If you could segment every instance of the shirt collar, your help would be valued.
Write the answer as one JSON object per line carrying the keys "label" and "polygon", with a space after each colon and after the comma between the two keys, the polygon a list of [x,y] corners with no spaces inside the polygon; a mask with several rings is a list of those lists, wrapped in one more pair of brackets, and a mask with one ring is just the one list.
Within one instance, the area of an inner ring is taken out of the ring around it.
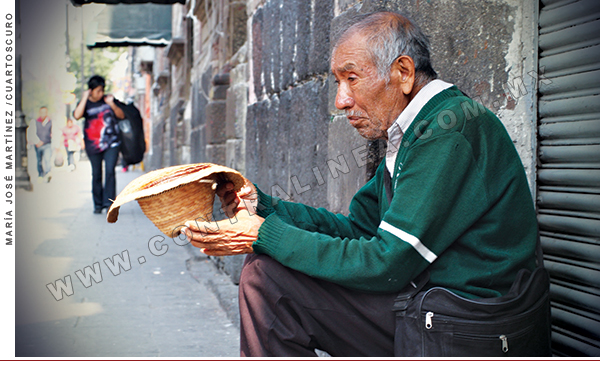
{"label": "shirt collar", "polygon": [[46,125],[50,120],[50,119],[51,118],[47,117],[42,120],[39,116],[37,119],[38,122],[42,123],[42,125]]}
{"label": "shirt collar", "polygon": [[403,136],[406,131],[422,108],[436,95],[442,91],[454,86],[437,78],[424,86],[415,96],[397,118],[390,128],[387,130],[388,138],[388,146],[386,154],[386,166],[391,175],[394,169],[396,154]]}

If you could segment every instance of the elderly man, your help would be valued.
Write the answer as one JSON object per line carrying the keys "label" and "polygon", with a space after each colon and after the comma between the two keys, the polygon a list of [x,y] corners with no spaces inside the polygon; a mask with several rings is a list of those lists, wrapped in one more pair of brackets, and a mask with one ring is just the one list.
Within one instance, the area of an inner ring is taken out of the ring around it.
{"label": "elderly man", "polygon": [[256,241],[247,244],[254,253],[247,257],[240,281],[241,350],[242,356],[315,356],[315,347],[335,356],[393,356],[395,317],[392,308],[397,293],[427,268],[430,275],[426,288],[443,287],[465,298],[497,297],[507,293],[519,268],[535,268],[536,218],[531,195],[520,159],[503,125],[492,113],[465,96],[454,85],[438,80],[429,60],[428,40],[417,26],[406,18],[395,13],[379,12],[361,17],[343,33],[333,49],[330,69],[337,83],[336,108],[345,111],[351,125],[366,139],[388,139],[388,150],[374,177],[352,199],[348,217],[303,205],[272,198],[251,185],[237,195],[231,189],[231,183],[217,189],[224,208],[238,219],[221,223],[216,233],[208,230],[205,223],[189,223],[186,235],[207,254],[225,254],[240,231],[253,235]]}

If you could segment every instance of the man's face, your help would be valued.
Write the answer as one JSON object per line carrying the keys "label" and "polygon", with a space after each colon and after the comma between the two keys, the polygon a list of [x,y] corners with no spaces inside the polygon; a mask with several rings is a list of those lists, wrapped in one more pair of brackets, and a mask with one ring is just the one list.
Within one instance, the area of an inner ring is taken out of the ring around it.
{"label": "man's face", "polygon": [[90,99],[94,102],[96,102],[103,98],[104,94],[104,87],[102,86],[97,86],[97,87],[91,90],[90,93]]}
{"label": "man's face", "polygon": [[335,103],[337,109],[344,110],[351,125],[356,128],[359,134],[367,139],[373,140],[381,138],[387,138],[387,130],[393,123],[400,113],[408,105],[408,100],[399,87],[397,79],[392,76],[389,83],[382,79],[377,72],[376,66],[367,51],[368,46],[360,33],[356,33],[337,46],[332,55],[331,69],[338,85]]}
{"label": "man's face", "polygon": [[47,117],[48,113],[48,112],[47,108],[44,107],[39,109],[39,116],[41,119],[45,119]]}

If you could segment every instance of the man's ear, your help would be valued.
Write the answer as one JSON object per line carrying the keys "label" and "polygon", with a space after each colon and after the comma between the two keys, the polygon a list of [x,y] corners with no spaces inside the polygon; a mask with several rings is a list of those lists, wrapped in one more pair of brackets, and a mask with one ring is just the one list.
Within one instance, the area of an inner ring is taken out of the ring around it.
{"label": "man's ear", "polygon": [[391,67],[391,71],[392,77],[396,79],[395,82],[399,83],[401,89],[404,94],[407,95],[411,94],[414,86],[415,76],[415,71],[414,62],[410,56],[404,55],[400,55],[394,62]]}

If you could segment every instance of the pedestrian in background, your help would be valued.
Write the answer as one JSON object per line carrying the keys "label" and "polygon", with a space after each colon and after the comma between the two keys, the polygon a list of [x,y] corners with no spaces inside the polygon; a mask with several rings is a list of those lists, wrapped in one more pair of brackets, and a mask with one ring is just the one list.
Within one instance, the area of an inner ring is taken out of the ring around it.
{"label": "pedestrian in background", "polygon": [[[118,159],[120,142],[119,135],[118,119],[123,119],[125,116],[123,112],[115,103],[114,97],[110,94],[104,94],[105,82],[103,77],[94,74],[88,81],[88,90],[84,91],[81,100],[72,114],[75,119],[85,118],[84,127],[84,139],[85,149],[92,167],[92,189],[94,209],[94,214],[100,214],[104,208],[108,208],[116,196],[116,186],[115,167]],[[102,165],[103,160],[106,169],[104,187],[102,183],[103,170]]]}
{"label": "pedestrian in background", "polygon": [[51,178],[51,162],[52,150],[51,146],[52,138],[52,121],[48,115],[48,108],[45,106],[40,107],[38,117],[30,122],[27,132],[27,136],[28,144],[33,145],[36,153],[38,176],[38,181],[50,182]]}
{"label": "pedestrian in background", "polygon": [[76,166],[74,157],[75,153],[81,150],[84,145],[83,140],[81,136],[81,129],[75,124],[74,124],[72,119],[68,117],[66,124],[62,129],[63,140],[65,149],[67,153],[67,163],[71,171],[75,170]]}

